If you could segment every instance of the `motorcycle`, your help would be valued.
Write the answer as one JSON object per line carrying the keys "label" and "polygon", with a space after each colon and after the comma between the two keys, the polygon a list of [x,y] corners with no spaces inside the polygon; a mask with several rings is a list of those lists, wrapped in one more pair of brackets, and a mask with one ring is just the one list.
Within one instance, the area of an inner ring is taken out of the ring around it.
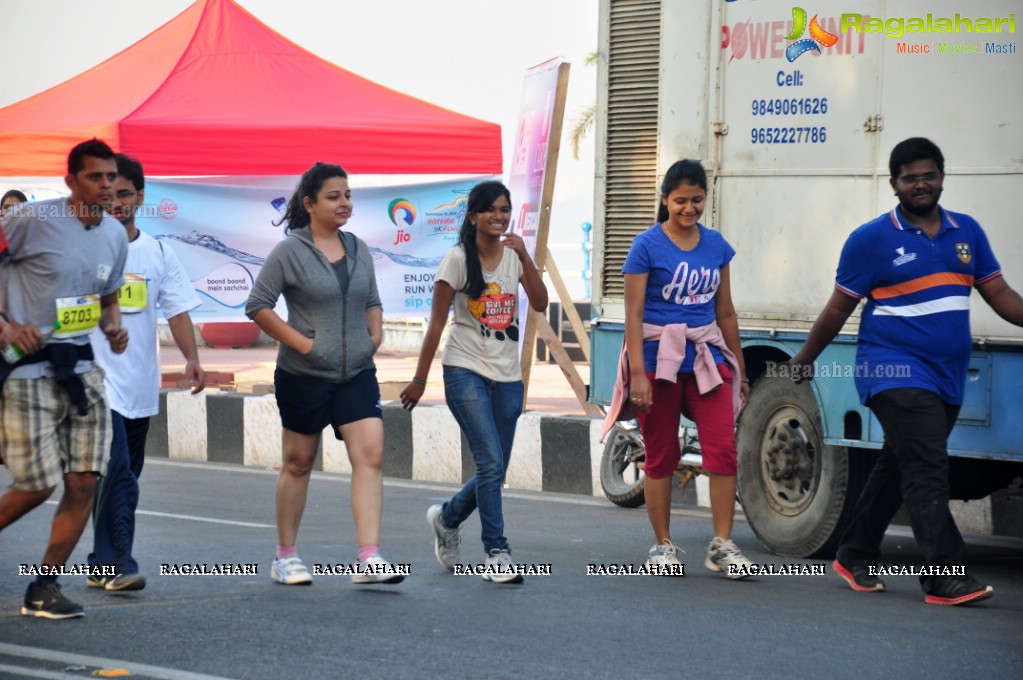
{"label": "motorcycle", "polygon": [[[643,469],[645,458],[645,446],[637,419],[626,421],[619,421],[608,435],[600,466],[600,481],[603,492],[610,501],[622,507],[631,508],[641,507],[645,503]],[[679,438],[682,455],[674,474],[678,479],[677,488],[682,489],[697,475],[702,474],[702,454],[696,435],[691,433],[689,425],[680,425]]]}

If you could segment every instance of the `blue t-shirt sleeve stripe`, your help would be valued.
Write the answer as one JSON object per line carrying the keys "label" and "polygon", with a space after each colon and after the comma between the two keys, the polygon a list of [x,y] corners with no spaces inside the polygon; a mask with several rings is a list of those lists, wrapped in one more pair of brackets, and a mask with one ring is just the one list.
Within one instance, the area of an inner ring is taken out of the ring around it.
{"label": "blue t-shirt sleeve stripe", "polygon": [[836,289],[840,292],[850,297],[857,299],[857,300],[863,297],[863,294],[857,292],[842,286],[842,285],[836,283]]}
{"label": "blue t-shirt sleeve stripe", "polygon": [[974,287],[981,285],[1002,276],[1001,270],[998,270],[983,278],[975,280]]}
{"label": "blue t-shirt sleeve stripe", "polygon": [[974,222],[975,230],[975,270],[974,274],[975,280],[975,286],[986,282],[1001,275],[1000,266],[993,252],[985,232],[978,223]]}

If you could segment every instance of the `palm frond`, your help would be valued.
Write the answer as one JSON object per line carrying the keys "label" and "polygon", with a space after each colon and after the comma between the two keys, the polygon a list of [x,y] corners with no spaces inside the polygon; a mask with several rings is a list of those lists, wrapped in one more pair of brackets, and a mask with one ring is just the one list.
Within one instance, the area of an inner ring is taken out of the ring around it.
{"label": "palm frond", "polygon": [[579,160],[579,151],[581,143],[595,123],[596,111],[596,104],[592,104],[583,110],[577,119],[570,133],[570,137],[574,159]]}

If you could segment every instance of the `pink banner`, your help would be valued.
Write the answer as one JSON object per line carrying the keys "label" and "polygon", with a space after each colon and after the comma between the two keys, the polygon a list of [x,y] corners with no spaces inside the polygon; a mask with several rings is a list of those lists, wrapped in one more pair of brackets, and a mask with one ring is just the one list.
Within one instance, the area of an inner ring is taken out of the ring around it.
{"label": "pink banner", "polygon": [[529,69],[525,77],[515,143],[507,176],[507,185],[511,193],[514,213],[511,230],[522,236],[531,255],[535,254],[535,249],[548,147],[554,112],[559,68],[565,59],[558,57]]}

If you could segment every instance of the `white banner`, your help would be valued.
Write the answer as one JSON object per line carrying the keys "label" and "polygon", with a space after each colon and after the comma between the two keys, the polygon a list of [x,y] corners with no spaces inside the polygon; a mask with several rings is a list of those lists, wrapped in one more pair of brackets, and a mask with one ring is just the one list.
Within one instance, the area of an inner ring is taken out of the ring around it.
{"label": "white banner", "polygon": [[[298,177],[241,177],[204,180],[159,179],[147,181],[144,206],[139,211],[136,226],[175,250],[203,303],[191,316],[196,321],[245,321],[244,308],[252,285],[268,253],[284,235],[284,227],[273,224],[281,220],[288,200],[297,186]],[[423,184],[367,188],[353,187],[353,215],[345,229],[361,237],[371,248],[385,317],[428,316],[432,299],[434,273],[444,252],[457,242],[458,231],[465,213],[466,198],[471,187],[489,176]],[[283,299],[277,310],[284,315]]]}

